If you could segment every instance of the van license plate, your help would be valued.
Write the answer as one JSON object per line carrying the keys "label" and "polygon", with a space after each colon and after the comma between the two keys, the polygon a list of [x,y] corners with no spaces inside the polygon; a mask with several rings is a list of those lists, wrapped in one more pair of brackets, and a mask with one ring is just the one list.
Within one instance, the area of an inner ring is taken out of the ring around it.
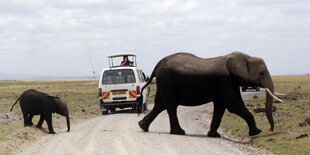
{"label": "van license plate", "polygon": [[122,95],[126,93],[125,91],[113,91],[112,94],[115,95]]}

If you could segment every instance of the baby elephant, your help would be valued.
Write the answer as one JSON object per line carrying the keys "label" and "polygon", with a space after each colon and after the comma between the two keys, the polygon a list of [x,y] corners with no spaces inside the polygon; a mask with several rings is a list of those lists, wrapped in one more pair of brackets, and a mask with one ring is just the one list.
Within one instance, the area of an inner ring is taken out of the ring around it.
{"label": "baby elephant", "polygon": [[66,131],[69,132],[70,130],[70,125],[69,114],[68,109],[66,104],[61,101],[59,97],[51,96],[45,93],[40,92],[32,89],[29,89],[22,94],[12,106],[11,111],[12,111],[15,104],[19,101],[20,105],[23,115],[24,122],[24,126],[29,126],[33,125],[32,120],[33,116],[36,115],[40,115],[40,117],[39,121],[37,125],[38,128],[42,128],[42,124],[45,119],[47,123],[50,135],[51,134],[55,134],[52,124],[52,113],[57,113],[61,115],[66,117],[68,130]]}

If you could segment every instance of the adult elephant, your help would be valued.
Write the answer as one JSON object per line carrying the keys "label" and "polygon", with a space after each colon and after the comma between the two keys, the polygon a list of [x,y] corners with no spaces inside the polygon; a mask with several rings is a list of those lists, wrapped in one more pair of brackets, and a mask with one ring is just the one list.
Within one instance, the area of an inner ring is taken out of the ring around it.
{"label": "adult elephant", "polygon": [[15,104],[19,101],[20,105],[23,115],[24,122],[24,126],[31,126],[33,125],[32,120],[33,116],[36,115],[40,115],[40,117],[39,121],[37,125],[38,128],[42,128],[42,125],[44,120],[47,122],[50,135],[51,134],[55,134],[52,124],[52,113],[57,113],[61,115],[66,117],[68,130],[66,131],[69,132],[70,130],[70,125],[69,112],[67,106],[64,102],[61,101],[59,97],[51,96],[45,93],[40,92],[32,89],[28,89],[30,90],[25,91],[16,101],[12,106],[11,111],[13,110]]}
{"label": "adult elephant", "polygon": [[211,58],[201,58],[189,53],[177,53],[163,58],[155,67],[148,82],[142,89],[142,91],[147,87],[154,77],[156,77],[157,85],[157,89],[155,97],[155,103],[152,111],[148,114],[138,123],[141,129],[148,133],[149,126],[159,113],[166,109],[168,113],[170,122],[170,134],[185,134],[185,132],[180,126],[177,115],[177,108],[179,105],[190,106],[196,106],[210,102],[214,102],[214,109],[213,116],[208,134],[209,137],[220,137],[221,135],[217,132],[223,115],[226,108],[232,113],[236,114],[245,120],[249,128],[249,135],[252,136],[259,134],[261,130],[257,128],[253,115],[248,110],[245,106],[240,93],[240,86],[245,85],[253,85],[265,88],[268,92],[266,94],[266,103],[265,105],[267,118],[271,127],[270,131],[274,131],[274,123],[272,111],[274,86],[269,72],[262,58],[252,57],[240,52],[234,52],[227,55]]}

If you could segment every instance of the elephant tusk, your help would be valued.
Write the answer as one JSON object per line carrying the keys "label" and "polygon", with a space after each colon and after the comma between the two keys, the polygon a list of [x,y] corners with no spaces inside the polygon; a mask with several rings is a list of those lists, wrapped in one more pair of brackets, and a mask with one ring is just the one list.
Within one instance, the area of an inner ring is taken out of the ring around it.
{"label": "elephant tusk", "polygon": [[267,87],[266,89],[265,89],[267,93],[275,99],[282,103],[283,103],[283,101],[275,96]]}
{"label": "elephant tusk", "polygon": [[274,93],[274,95],[282,96],[286,96],[287,94],[278,93]]}

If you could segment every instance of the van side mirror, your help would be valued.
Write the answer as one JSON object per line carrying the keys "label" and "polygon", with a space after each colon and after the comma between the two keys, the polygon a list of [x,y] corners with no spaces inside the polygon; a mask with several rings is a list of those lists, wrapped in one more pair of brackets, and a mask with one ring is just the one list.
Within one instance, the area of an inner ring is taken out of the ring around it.
{"label": "van side mirror", "polygon": [[146,77],[145,80],[147,82],[151,79],[148,77]]}

